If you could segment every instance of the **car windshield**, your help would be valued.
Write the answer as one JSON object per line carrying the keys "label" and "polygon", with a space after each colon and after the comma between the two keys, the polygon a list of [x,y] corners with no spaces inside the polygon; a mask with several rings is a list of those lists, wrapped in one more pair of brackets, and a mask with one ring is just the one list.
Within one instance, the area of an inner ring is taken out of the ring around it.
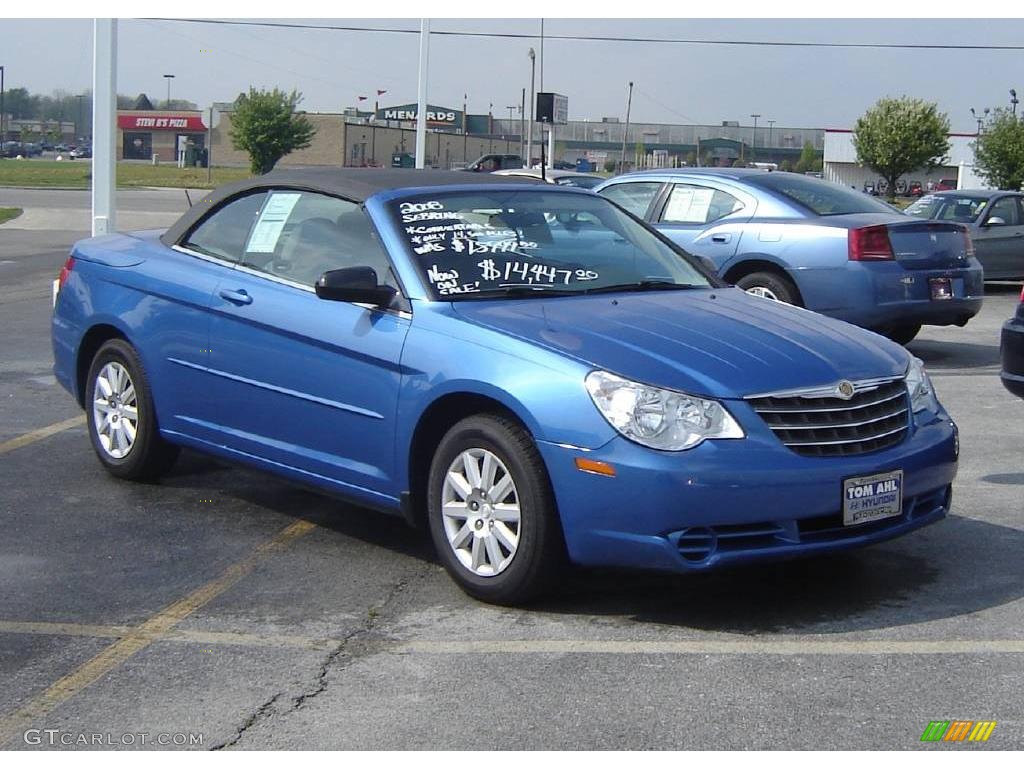
{"label": "car windshield", "polygon": [[795,202],[810,210],[816,215],[823,216],[859,213],[892,213],[892,209],[883,203],[864,194],[860,191],[822,180],[802,175],[782,172],[768,172],[745,178],[753,185],[774,192]]}
{"label": "car windshield", "polygon": [[904,210],[907,215],[924,218],[962,223],[972,223],[977,217],[988,201],[986,198],[960,195],[932,195],[923,197]]}
{"label": "car windshield", "polygon": [[437,192],[393,201],[390,205],[400,230],[434,298],[453,299],[566,295],[617,290],[670,290],[711,287],[711,279],[689,261],[683,252],[603,198],[591,194],[537,190],[533,187],[514,191]]}

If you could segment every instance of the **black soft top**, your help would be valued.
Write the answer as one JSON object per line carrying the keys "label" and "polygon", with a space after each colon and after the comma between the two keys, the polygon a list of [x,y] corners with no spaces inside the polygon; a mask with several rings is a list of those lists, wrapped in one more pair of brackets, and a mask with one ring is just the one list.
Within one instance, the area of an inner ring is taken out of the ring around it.
{"label": "black soft top", "polygon": [[407,188],[458,185],[540,183],[540,181],[525,177],[496,176],[486,173],[435,170],[325,167],[281,170],[222,186],[204,195],[159,238],[166,245],[174,245],[210,210],[217,207],[226,199],[242,192],[277,187],[284,187],[324,193],[361,203],[379,191]]}

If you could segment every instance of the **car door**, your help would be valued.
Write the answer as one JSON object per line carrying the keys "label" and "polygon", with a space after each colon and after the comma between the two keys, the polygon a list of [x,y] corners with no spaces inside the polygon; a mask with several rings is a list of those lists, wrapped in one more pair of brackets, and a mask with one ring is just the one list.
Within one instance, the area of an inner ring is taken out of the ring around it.
{"label": "car door", "polygon": [[753,213],[753,199],[747,199],[738,191],[708,184],[688,181],[673,184],[661,201],[653,217],[656,228],[688,252],[710,259],[719,268],[737,252],[745,225]]}
{"label": "car door", "polygon": [[984,267],[986,278],[995,278],[1014,274],[1015,266],[1021,264],[1021,254],[1024,249],[1024,218],[1018,196],[1004,195],[993,200],[982,214],[979,227],[972,233],[977,257]]}
{"label": "car door", "polygon": [[396,286],[388,258],[365,211],[355,203],[308,191],[280,189],[270,191],[248,237],[243,260],[213,296],[209,364],[218,382],[209,395],[217,407],[215,426],[227,448],[289,469],[305,477],[353,491],[367,501],[387,504],[396,501],[394,443],[401,352],[410,322],[409,312],[318,299],[312,286],[324,271],[352,266],[372,266],[381,281]]}

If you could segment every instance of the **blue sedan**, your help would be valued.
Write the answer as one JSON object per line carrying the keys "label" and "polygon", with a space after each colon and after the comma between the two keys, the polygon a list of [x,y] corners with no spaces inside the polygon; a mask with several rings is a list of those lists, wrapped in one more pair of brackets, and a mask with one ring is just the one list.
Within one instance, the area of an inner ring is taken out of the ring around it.
{"label": "blue sedan", "polygon": [[168,230],[104,236],[78,242],[60,275],[52,326],[56,377],[86,411],[91,444],[105,470],[122,479],[152,478],[169,470],[182,447],[260,468],[427,527],[448,573],[470,595],[500,603],[519,603],[543,592],[565,562],[680,572],[844,549],[905,534],[946,516],[958,459],[957,429],[937,400],[922,364],[897,345],[853,326],[728,287],[677,247],[607,199],[576,189],[430,171],[333,169],[276,173],[223,188],[203,199]]}
{"label": "blue sedan", "polygon": [[695,168],[634,173],[614,178],[594,190],[646,220],[692,254],[708,259],[723,279],[754,294],[803,307],[880,332],[903,344],[910,342],[924,325],[964,325],[980,310],[983,298],[983,268],[976,258],[966,226],[952,221],[921,221],[903,215],[890,206],[857,191],[801,174],[745,169]]}

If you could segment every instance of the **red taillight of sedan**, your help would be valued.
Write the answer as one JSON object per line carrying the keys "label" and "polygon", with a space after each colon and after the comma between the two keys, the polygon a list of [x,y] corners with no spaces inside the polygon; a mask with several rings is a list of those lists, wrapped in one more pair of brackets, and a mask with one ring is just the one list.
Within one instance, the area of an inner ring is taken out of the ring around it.
{"label": "red taillight of sedan", "polygon": [[966,258],[975,258],[975,249],[968,229],[965,227],[962,231],[964,237]]}
{"label": "red taillight of sedan", "polygon": [[880,225],[848,230],[848,258],[852,261],[872,261],[893,260],[894,256],[889,237],[888,228],[884,225]]}
{"label": "red taillight of sedan", "polygon": [[58,293],[61,288],[62,289],[74,266],[74,256],[69,256],[62,268],[58,276],[57,285]]}

